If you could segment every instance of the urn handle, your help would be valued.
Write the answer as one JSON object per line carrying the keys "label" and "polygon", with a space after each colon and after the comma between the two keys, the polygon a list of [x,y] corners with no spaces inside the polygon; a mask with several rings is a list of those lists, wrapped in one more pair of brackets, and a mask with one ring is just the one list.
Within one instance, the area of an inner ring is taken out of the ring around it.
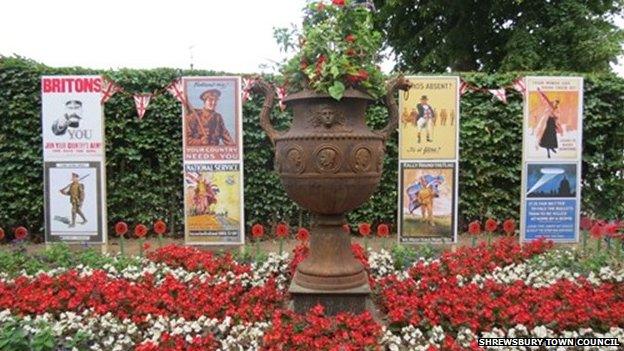
{"label": "urn handle", "polygon": [[260,124],[261,128],[265,131],[271,142],[275,147],[275,139],[280,133],[274,128],[270,119],[271,112],[273,108],[275,100],[275,91],[271,85],[262,79],[258,78],[254,82],[250,90],[254,93],[260,93],[264,94],[265,98],[260,115]]}
{"label": "urn handle", "polygon": [[408,79],[401,75],[389,81],[386,86],[387,93],[384,99],[389,115],[389,120],[387,125],[382,129],[376,132],[382,135],[386,141],[388,140],[393,131],[397,129],[398,125],[399,111],[397,103],[394,97],[397,90],[401,90],[408,91],[412,87],[412,83]]}

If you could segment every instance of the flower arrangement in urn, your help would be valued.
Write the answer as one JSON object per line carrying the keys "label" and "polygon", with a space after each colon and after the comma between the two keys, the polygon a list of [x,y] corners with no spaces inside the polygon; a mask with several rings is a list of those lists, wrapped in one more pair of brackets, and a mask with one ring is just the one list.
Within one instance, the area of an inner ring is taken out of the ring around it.
{"label": "flower arrangement in urn", "polygon": [[275,36],[283,51],[287,52],[298,49],[294,55],[282,68],[286,85],[291,92],[307,89],[328,94],[337,100],[341,99],[346,89],[351,88],[360,89],[374,98],[380,98],[384,93],[384,79],[378,64],[381,58],[382,36],[378,31],[373,30],[373,23],[371,11],[372,5],[346,0],[335,0],[330,3],[312,2],[307,4],[301,30],[282,28],[275,30]]}
{"label": "flower arrangement in urn", "polygon": [[[398,108],[394,96],[398,89],[409,89],[409,82],[401,76],[384,84],[382,75],[377,65],[382,36],[372,29],[372,15],[368,6],[346,0],[334,0],[330,3],[312,2],[306,6],[302,31],[281,29],[276,30],[276,37],[285,49],[299,49],[281,69],[288,94],[282,101],[293,111],[293,123],[288,131],[277,131],[269,120],[275,97],[275,90],[265,81],[257,80],[252,87],[253,91],[265,94],[265,99],[260,116],[260,124],[275,147],[275,168],[289,197],[312,213],[308,257],[298,265],[290,290],[296,312],[306,311],[320,302],[330,315],[343,311],[360,312],[365,308],[366,298],[370,292],[367,275],[361,263],[355,259],[351,251],[350,236],[345,234],[342,228],[346,223],[345,214],[363,204],[376,189],[381,178],[386,141],[398,125]],[[381,130],[370,130],[365,123],[365,114],[368,106],[382,95],[389,112],[389,124]]]}

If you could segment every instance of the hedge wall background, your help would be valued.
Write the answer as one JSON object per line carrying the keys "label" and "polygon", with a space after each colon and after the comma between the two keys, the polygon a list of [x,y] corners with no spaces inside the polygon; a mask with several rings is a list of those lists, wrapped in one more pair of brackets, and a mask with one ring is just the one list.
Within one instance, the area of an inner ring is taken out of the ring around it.
{"label": "hedge wall background", "polygon": [[[174,233],[182,233],[182,146],[180,106],[169,94],[163,94],[153,99],[143,120],[138,120],[132,99],[126,95],[117,94],[105,105],[106,159],[109,227],[120,219],[132,223],[150,223],[158,218],[165,219]],[[33,232],[40,233],[43,229],[42,145],[40,119],[40,76],[67,74],[105,74],[129,91],[150,92],[161,88],[180,75],[219,75],[228,73],[198,70],[186,71],[171,69],[101,71],[82,68],[52,68],[26,59],[1,57],[0,62],[0,227],[7,229],[24,224]],[[522,96],[508,88],[509,104],[505,105],[484,93],[468,93],[461,98],[460,158],[460,225],[465,226],[467,221],[489,217],[518,219],[520,195]],[[624,80],[612,74],[593,75],[564,72],[516,72],[503,74],[465,73],[461,77],[479,87],[497,87],[508,84],[519,75],[581,75],[585,77],[585,93],[582,212],[608,219],[624,217]],[[294,225],[308,225],[309,215],[288,199],[273,169],[273,149],[257,121],[262,101],[256,97],[244,105],[245,214],[247,226],[257,222],[269,224],[284,220]],[[396,222],[397,139],[395,134],[389,143],[381,187],[367,203],[350,215],[350,222]],[[386,123],[386,108],[379,105],[370,108],[367,121],[371,127],[381,128]],[[286,129],[290,123],[291,115],[276,108],[272,116],[277,128]]]}

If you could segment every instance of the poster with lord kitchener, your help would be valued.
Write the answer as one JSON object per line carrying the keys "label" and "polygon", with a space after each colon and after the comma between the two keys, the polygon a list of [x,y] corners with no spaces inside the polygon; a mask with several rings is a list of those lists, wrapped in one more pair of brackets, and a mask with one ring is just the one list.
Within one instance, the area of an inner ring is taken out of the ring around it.
{"label": "poster with lord kitchener", "polygon": [[105,157],[103,108],[101,103],[103,82],[101,76],[42,76],[41,81],[41,93],[42,107],[41,116],[44,169],[44,194],[45,238],[47,242],[106,243]]}

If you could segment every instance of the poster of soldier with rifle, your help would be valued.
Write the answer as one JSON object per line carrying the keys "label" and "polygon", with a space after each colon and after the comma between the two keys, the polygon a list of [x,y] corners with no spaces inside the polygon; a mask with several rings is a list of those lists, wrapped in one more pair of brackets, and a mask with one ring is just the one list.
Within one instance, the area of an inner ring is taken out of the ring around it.
{"label": "poster of soldier with rifle", "polygon": [[46,242],[66,241],[97,242],[102,242],[102,197],[100,184],[101,180],[101,163],[90,161],[83,162],[77,161],[59,161],[57,162],[45,162],[45,194]]}
{"label": "poster of soldier with rifle", "polygon": [[182,80],[184,89],[183,114],[184,161],[235,161],[241,159],[241,140],[242,136],[241,119],[240,77],[186,77]]}

